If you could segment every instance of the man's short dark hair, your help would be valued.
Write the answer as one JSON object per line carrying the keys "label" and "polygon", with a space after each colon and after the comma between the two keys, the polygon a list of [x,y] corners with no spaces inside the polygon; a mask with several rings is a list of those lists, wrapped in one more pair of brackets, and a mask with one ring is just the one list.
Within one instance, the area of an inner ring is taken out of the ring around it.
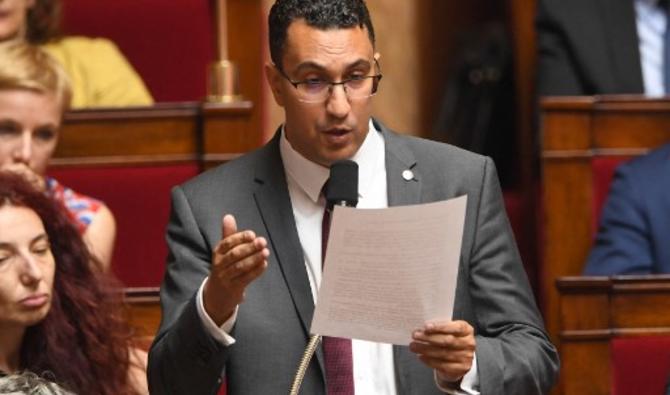
{"label": "man's short dark hair", "polygon": [[332,29],[350,28],[355,27],[366,28],[371,42],[374,48],[375,42],[374,30],[367,7],[364,0],[277,0],[271,9],[268,20],[269,24],[269,39],[271,58],[275,65],[281,69],[288,28],[293,21],[303,19],[309,26],[323,30]]}

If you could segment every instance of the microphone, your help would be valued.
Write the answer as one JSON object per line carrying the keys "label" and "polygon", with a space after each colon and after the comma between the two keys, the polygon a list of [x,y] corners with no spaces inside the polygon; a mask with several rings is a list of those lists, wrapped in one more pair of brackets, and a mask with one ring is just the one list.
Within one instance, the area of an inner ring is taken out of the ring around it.
{"label": "microphone", "polygon": [[[332,210],[335,205],[352,207],[356,207],[358,200],[358,164],[351,160],[339,160],[332,164],[330,170],[330,177],[327,182],[325,190],[325,194],[327,205],[327,210]],[[298,395],[305,374],[313,355],[321,340],[322,336],[317,334],[312,334],[300,362],[290,390],[289,395]]]}
{"label": "microphone", "polygon": [[356,207],[358,200],[358,164],[350,160],[342,160],[332,163],[330,170],[330,177],[327,183],[325,194],[328,209],[332,210],[333,206],[336,205],[352,207]]}

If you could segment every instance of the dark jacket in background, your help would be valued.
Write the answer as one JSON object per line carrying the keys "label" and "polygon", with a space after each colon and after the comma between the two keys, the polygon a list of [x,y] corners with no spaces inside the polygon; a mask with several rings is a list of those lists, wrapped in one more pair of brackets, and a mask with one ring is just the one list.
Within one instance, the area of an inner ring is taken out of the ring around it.
{"label": "dark jacket in background", "polygon": [[536,22],[538,34],[538,91],[541,96],[554,95],[591,95],[604,94],[643,93],[644,89],[640,58],[633,0],[538,0],[538,14]]}
{"label": "dark jacket in background", "polygon": [[670,143],[645,155],[634,159],[618,167],[611,185],[606,203],[602,210],[599,230],[585,270],[585,274],[594,275],[649,274],[670,273]]}

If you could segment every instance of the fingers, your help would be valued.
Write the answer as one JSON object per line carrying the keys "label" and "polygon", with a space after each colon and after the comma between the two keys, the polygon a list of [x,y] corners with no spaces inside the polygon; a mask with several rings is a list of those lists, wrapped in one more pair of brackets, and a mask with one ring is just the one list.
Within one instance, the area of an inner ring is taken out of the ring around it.
{"label": "fingers", "polygon": [[436,370],[444,377],[451,381],[457,381],[470,370],[475,354],[476,344],[473,327],[464,321],[445,321],[441,322],[428,322],[421,328],[414,331],[412,335],[413,340],[409,346],[410,350],[418,355],[419,359],[428,366]]}
{"label": "fingers", "polygon": [[222,220],[222,239],[214,248],[212,255],[212,263],[210,275],[203,294],[205,309],[209,316],[219,325],[226,320],[243,300],[246,287],[263,273],[267,267],[269,254],[266,238],[258,237],[253,231],[247,230],[239,231],[235,219],[232,215],[225,215]]}
{"label": "fingers", "polygon": [[224,239],[232,235],[237,232],[237,228],[236,221],[233,215],[228,214],[223,217],[222,222],[222,239]]}
{"label": "fingers", "polygon": [[265,238],[256,236],[254,232],[249,230],[239,231],[234,216],[228,214],[222,218],[222,239],[215,247],[212,256],[212,268],[210,276],[219,282],[225,288],[235,289],[241,293],[246,286],[260,275],[266,269],[269,252]]}
{"label": "fingers", "polygon": [[266,247],[267,243],[264,238],[260,237],[238,245],[221,255],[221,259],[216,264],[217,274],[232,280],[242,281],[247,273],[254,271],[264,264],[266,264],[266,260],[269,255],[269,251]]}
{"label": "fingers", "polygon": [[27,181],[35,188],[40,191],[44,191],[46,188],[46,182],[43,177],[38,174],[32,169],[25,164],[21,163],[14,163],[3,167],[2,170],[12,172],[21,176]]}
{"label": "fingers", "polygon": [[430,358],[437,358],[444,361],[450,362],[454,362],[466,359],[471,359],[474,355],[474,342],[455,344],[450,344],[447,346],[437,345],[433,343],[412,342],[410,345],[410,350],[415,353]]}

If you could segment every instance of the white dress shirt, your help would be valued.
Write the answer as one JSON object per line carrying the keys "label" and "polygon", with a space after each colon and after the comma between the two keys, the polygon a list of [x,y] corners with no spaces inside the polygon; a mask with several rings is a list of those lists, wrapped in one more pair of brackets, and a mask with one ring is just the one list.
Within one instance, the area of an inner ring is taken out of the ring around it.
{"label": "white dress shirt", "polygon": [[665,11],[659,7],[658,0],[635,0],[634,5],[636,16],[636,25],[638,37],[638,41],[645,95],[652,97],[656,97],[666,95],[664,84],[664,38],[667,22],[667,16]]}
{"label": "white dress shirt", "polygon": [[[321,233],[325,199],[321,194],[321,190],[329,175],[329,169],[307,159],[291,147],[283,130],[280,142],[280,153],[286,174],[287,184],[298,233],[301,244],[313,299],[316,303],[322,274],[321,249]],[[354,385],[357,394],[397,395],[392,345],[352,339]],[[385,159],[385,146],[383,136],[375,130],[371,120],[368,134],[358,151],[352,159],[359,165],[358,209],[388,207]],[[197,307],[198,313],[209,333],[224,345],[232,345],[236,340],[228,334],[233,327],[237,314],[237,309],[231,318],[218,328],[205,311],[202,294],[206,279],[199,289],[197,297]],[[479,394],[476,361],[475,357],[472,368],[462,380],[460,390],[441,388],[444,392],[452,394]]]}

